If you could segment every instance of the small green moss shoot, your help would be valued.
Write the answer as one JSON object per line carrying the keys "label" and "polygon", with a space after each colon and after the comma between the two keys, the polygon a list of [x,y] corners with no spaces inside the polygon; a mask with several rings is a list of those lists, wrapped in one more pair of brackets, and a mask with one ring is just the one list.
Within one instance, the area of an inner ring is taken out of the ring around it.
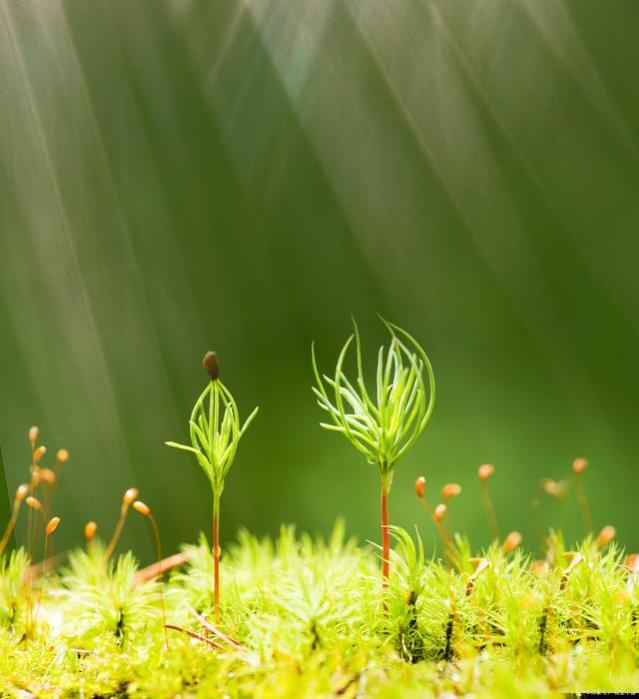
{"label": "small green moss shoot", "polygon": [[[411,448],[430,420],[435,403],[435,381],[431,364],[424,350],[411,335],[401,328],[383,320],[391,338],[387,352],[381,346],[378,352],[375,394],[369,393],[364,377],[360,336],[357,324],[353,319],[354,331],[342,347],[333,376],[320,375],[313,345],[312,360],[316,385],[313,389],[319,405],[330,417],[331,423],[320,423],[323,428],[343,434],[355,448],[363,454],[369,463],[378,467],[381,479],[382,580],[386,588],[390,571],[389,496],[396,464]],[[353,382],[347,378],[343,369],[348,350],[354,339],[356,354],[356,377]]]}
{"label": "small green moss shoot", "polygon": [[220,585],[219,570],[220,552],[219,539],[220,503],[226,477],[233,463],[240,439],[258,412],[257,406],[242,425],[240,420],[238,408],[233,396],[219,378],[220,373],[218,357],[215,352],[209,351],[204,355],[203,364],[210,381],[196,402],[189,421],[191,446],[173,442],[165,442],[169,446],[193,453],[210,481],[213,497],[213,551],[214,567],[213,571],[214,613],[215,623],[219,622],[219,603]]}

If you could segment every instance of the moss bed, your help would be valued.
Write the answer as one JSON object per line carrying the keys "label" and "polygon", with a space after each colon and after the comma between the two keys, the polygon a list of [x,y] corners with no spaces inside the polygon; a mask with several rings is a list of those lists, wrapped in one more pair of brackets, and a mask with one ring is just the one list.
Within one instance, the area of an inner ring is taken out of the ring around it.
{"label": "moss bed", "polygon": [[637,615],[639,608],[633,557],[626,557],[613,541],[603,548],[590,538],[566,553],[560,534],[550,535],[546,559],[534,562],[520,547],[508,553],[496,544],[472,558],[467,540],[455,538],[459,566],[453,569],[438,559],[425,560],[419,537],[395,528],[389,583],[381,587],[379,550],[346,539],[340,522],[327,541],[296,534],[293,527],[283,527],[278,540],[260,540],[243,531],[223,557],[219,624],[211,624],[213,558],[206,542],[183,548],[184,565],[172,569],[161,584],[153,568],[140,571],[131,552],[105,562],[104,547],[96,539],[89,550],[75,549],[56,570],[36,575],[22,549],[4,556],[0,576],[0,688],[3,696],[72,697],[122,696],[143,697],[321,697],[536,696],[578,690],[633,690],[639,686]]}

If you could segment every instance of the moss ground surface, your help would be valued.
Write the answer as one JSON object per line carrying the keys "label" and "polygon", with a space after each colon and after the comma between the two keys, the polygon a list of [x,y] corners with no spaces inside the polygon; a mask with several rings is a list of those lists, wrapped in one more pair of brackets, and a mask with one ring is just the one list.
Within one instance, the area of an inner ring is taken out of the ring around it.
{"label": "moss ground surface", "polygon": [[[339,523],[328,541],[316,540],[284,527],[277,541],[259,540],[244,532],[222,558],[221,616],[218,626],[212,624],[212,557],[205,542],[185,548],[189,563],[171,572],[163,586],[156,580],[139,584],[135,558],[128,552],[105,565],[102,546],[96,540],[91,553],[76,549],[57,570],[27,582],[28,559],[21,550],[4,557],[0,574],[0,688],[3,696],[264,697],[318,697],[539,696],[577,690],[635,690],[639,687],[637,618],[639,603],[633,572],[614,543],[602,551],[590,538],[566,553],[560,535],[550,536],[547,560],[535,563],[519,548],[507,555],[496,545],[472,559],[465,540],[456,540],[461,570],[448,568],[443,561],[425,559],[419,538],[395,529],[390,584],[383,592],[380,580],[378,550],[347,540]],[[163,604],[167,624],[182,628],[163,631]]]}

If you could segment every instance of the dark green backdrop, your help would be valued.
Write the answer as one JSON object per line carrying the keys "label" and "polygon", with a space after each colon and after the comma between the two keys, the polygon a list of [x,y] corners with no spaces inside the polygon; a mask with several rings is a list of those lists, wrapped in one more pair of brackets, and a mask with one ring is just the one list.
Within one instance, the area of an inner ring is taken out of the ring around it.
{"label": "dark green backdrop", "polygon": [[[200,356],[210,347],[219,351],[224,378],[245,414],[257,403],[262,410],[243,441],[223,498],[223,537],[228,541],[241,524],[258,533],[274,532],[282,520],[324,533],[339,514],[361,538],[377,537],[377,475],[344,440],[317,427],[321,416],[311,394],[310,343],[315,339],[321,361],[330,367],[355,313],[372,356],[383,337],[375,311],[405,326],[425,344],[435,367],[440,392],[433,421],[410,455],[398,466],[390,510],[397,524],[420,522],[429,550],[433,536],[413,495],[413,481],[423,472],[433,489],[452,479],[465,489],[454,507],[452,520],[479,544],[487,540],[475,472],[481,462],[495,463],[494,490],[502,529],[520,528],[530,543],[535,533],[529,506],[541,477],[567,475],[574,456],[589,457],[588,488],[597,525],[613,522],[630,548],[639,546],[636,518],[639,321],[639,179],[638,2],[619,0],[436,0],[246,0],[9,0],[0,4],[0,433],[10,492],[24,479],[28,460],[27,428],[37,422],[50,453],[62,445],[71,451],[56,506],[64,521],[56,535],[61,548],[81,539],[82,524],[91,517],[110,533],[123,489],[135,484],[156,512],[167,550],[209,528],[210,496],[205,478],[188,456],[162,446],[165,439],[185,439],[189,410],[205,382]],[[541,517],[564,524],[571,539],[581,533],[576,507],[570,501],[563,511],[545,502]],[[125,538],[146,559],[152,551],[147,523],[134,516]]]}

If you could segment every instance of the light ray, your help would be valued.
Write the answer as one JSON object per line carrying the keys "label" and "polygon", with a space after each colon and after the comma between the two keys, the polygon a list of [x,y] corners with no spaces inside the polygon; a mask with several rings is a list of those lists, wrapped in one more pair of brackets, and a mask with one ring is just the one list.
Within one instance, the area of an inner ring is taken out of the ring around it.
{"label": "light ray", "polygon": [[[28,106],[38,152],[41,156],[42,169],[49,189],[50,201],[55,216],[58,221],[65,252],[68,256],[81,308],[82,323],[65,324],[68,330],[75,332],[81,346],[90,347],[90,352],[76,356],[76,361],[87,388],[87,394],[93,401],[93,410],[106,421],[104,433],[116,457],[131,470],[126,451],[123,428],[119,418],[115,397],[112,390],[106,361],[89,296],[85,287],[75,246],[58,181],[42,119],[16,31],[10,4],[1,2],[0,10],[10,43],[17,73],[20,77]],[[34,245],[35,256],[39,261],[38,273],[46,278],[52,268],[49,259],[43,259],[39,247]],[[96,397],[96,393],[89,387],[97,382],[100,384],[100,393],[108,399],[105,407]],[[46,366],[47,353],[34,347],[30,351],[38,351],[42,356],[42,365]],[[48,286],[54,293],[58,286],[53,283]],[[94,369],[97,365],[100,374],[95,375]],[[64,322],[64,318],[60,315],[60,321]]]}

